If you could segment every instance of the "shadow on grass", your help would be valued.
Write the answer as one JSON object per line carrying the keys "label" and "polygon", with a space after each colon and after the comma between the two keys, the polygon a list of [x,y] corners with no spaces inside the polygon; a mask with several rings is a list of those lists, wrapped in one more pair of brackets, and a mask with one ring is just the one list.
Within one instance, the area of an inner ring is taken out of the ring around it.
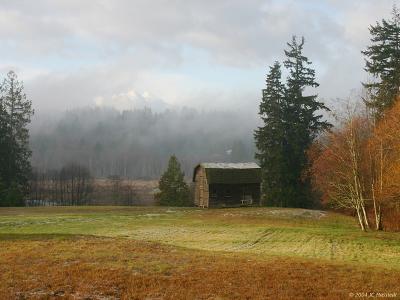
{"label": "shadow on grass", "polygon": [[89,238],[95,238],[95,236],[90,235],[68,234],[57,234],[59,233],[49,234],[45,233],[41,234],[27,234],[23,233],[19,234],[6,234],[0,233],[0,241],[35,241],[56,240],[74,240],[91,237]]}

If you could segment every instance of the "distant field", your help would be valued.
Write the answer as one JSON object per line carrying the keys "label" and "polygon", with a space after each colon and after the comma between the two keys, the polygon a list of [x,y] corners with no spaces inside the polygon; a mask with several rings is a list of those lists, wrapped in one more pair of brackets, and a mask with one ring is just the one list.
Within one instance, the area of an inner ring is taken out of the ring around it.
{"label": "distant field", "polygon": [[374,232],[362,233],[358,228],[354,219],[334,213],[296,209],[252,208],[205,210],[194,208],[133,207],[40,207],[36,208],[0,208],[0,298],[49,298],[66,297],[104,299],[222,299],[305,298],[346,298],[352,293],[373,292],[396,293],[400,298],[400,233]]}

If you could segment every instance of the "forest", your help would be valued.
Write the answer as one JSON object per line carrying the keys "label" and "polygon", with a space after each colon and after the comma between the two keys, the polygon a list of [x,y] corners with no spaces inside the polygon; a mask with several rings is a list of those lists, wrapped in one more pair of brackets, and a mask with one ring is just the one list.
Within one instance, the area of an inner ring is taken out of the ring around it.
{"label": "forest", "polygon": [[94,177],[105,178],[112,176],[134,179],[158,179],[167,165],[168,159],[171,154],[175,154],[179,159],[188,178],[192,176],[193,168],[196,163],[206,160],[229,162],[250,161],[254,160],[254,144],[252,132],[257,123],[257,118],[248,113],[215,111],[200,111],[188,108],[169,110],[156,113],[147,108],[132,110],[119,111],[113,108],[90,107],[66,112],[54,119],[43,118],[32,122],[30,145],[33,152],[32,157],[32,165],[40,171],[47,171],[61,169],[64,165],[73,162],[85,165]]}

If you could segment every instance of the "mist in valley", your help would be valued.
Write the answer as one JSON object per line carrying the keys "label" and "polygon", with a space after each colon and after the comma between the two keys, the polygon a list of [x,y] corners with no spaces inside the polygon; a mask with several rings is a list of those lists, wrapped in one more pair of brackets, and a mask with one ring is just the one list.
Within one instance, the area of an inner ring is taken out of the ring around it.
{"label": "mist in valley", "polygon": [[258,115],[250,110],[244,111],[201,110],[192,108],[170,108],[156,112],[156,109],[145,107],[127,110],[120,110],[110,107],[93,107],[77,108],[56,114],[42,113],[35,117],[31,125],[30,143],[32,151],[32,164],[34,169],[40,172],[47,172],[60,169],[70,163],[76,163],[88,168],[91,175],[97,178],[106,178],[114,176],[129,179],[157,179],[165,169],[170,156],[174,154],[179,158],[188,181],[191,177],[193,169],[196,164],[203,161],[234,162],[254,161],[255,148],[254,144],[253,133],[259,122]]}

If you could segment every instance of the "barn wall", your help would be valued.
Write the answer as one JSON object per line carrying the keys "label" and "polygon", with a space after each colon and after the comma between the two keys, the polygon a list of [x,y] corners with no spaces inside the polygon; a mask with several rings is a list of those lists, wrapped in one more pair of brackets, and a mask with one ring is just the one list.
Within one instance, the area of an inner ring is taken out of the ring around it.
{"label": "barn wall", "polygon": [[205,169],[203,167],[199,167],[197,170],[195,177],[195,205],[197,206],[204,207],[208,207],[209,205],[209,189],[207,181]]}
{"label": "barn wall", "polygon": [[242,205],[242,200],[247,197],[251,196],[253,201],[252,205],[256,206],[260,205],[260,183],[255,183],[253,184],[210,184],[209,189],[210,192],[209,207],[234,206],[238,206]]}

